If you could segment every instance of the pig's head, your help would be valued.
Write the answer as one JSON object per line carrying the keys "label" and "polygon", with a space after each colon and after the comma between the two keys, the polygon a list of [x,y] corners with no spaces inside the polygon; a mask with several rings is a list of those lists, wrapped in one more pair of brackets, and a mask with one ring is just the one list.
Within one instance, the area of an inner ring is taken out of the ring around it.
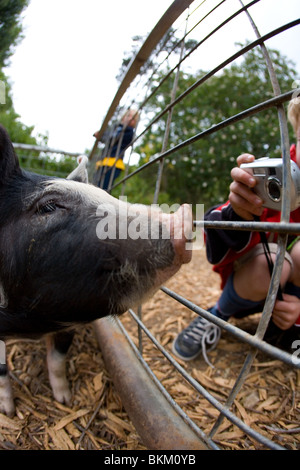
{"label": "pig's head", "polygon": [[0,336],[41,334],[67,327],[75,323],[86,322],[111,314],[120,314],[144,299],[177,271],[182,264],[190,260],[192,252],[185,249],[187,235],[173,236],[177,229],[185,223],[184,234],[192,228],[190,206],[182,206],[175,214],[167,215],[143,206],[130,205],[114,198],[102,190],[87,183],[85,158],[67,180],[51,178],[26,172],[21,169],[6,131],[0,126]]}

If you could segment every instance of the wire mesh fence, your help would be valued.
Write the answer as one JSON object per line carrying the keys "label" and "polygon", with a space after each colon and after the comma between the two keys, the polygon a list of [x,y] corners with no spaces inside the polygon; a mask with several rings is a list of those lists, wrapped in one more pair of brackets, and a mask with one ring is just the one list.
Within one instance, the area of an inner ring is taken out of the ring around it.
{"label": "wire mesh fence", "polygon": [[[139,188],[141,195],[148,181],[152,182],[152,200],[146,195],[147,202],[156,203],[164,200],[166,187],[174,183],[170,176],[174,167],[184,160],[192,175],[193,182],[203,189],[196,199],[202,195],[207,204],[213,196],[216,202],[228,196],[223,189],[229,186],[227,179],[222,187],[201,168],[204,149],[198,143],[209,142],[208,155],[214,173],[219,165],[222,176],[223,160],[230,160],[234,167],[234,137],[237,132],[247,136],[249,127],[261,126],[260,115],[265,112],[276,117],[277,127],[274,131],[277,155],[281,154],[283,161],[283,193],[280,222],[214,222],[194,221],[195,229],[215,229],[278,233],[278,250],[267,298],[253,335],[235,325],[217,318],[208,311],[180,294],[162,286],[161,293],[173,301],[219,326],[224,331],[248,347],[248,352],[225,399],[220,400],[185,369],[162,343],[152,333],[143,318],[143,310],[129,312],[137,327],[137,334],[128,333],[123,323],[118,320],[119,327],[128,340],[137,357],[168,401],[209,449],[227,448],[214,439],[226,419],[239,429],[243,440],[251,439],[245,447],[279,449],[300,447],[299,427],[292,423],[288,431],[294,435],[293,444],[285,440],[285,428],[276,422],[268,429],[275,431],[261,433],[243,413],[237,399],[253,369],[257,356],[261,352],[269,357],[286,365],[286,371],[297,371],[300,366],[297,344],[293,355],[262,340],[270,320],[279,284],[288,235],[299,234],[300,224],[289,222],[290,210],[290,131],[286,117],[286,104],[299,93],[299,82],[293,77],[282,86],[279,69],[268,47],[268,41],[289,34],[290,41],[296,41],[299,36],[300,18],[288,18],[286,22],[260,33],[254,19],[258,8],[282,8],[277,1],[271,4],[266,0],[248,1],[202,1],[174,2],[146,39],[129,66],[105,118],[90,156],[90,171],[93,175],[95,183],[102,187],[106,169],[104,162],[110,157],[113,146],[120,115],[133,108],[139,121],[127,146],[117,148],[110,166],[106,189],[114,194],[134,197],[134,202],[141,202],[133,188]],[[214,123],[202,115],[207,103],[200,102],[195,93],[213,80],[215,93],[222,100],[230,99],[222,94],[222,75],[254,51],[260,51],[263,66],[257,70],[257,75],[264,73],[270,89],[262,91],[245,109],[237,104],[246,92],[245,81],[235,82],[235,99],[228,115],[222,116],[216,108]],[[214,423],[209,432],[203,430],[200,423],[184,412],[152,371],[143,354],[143,343],[146,337],[150,339],[166,361],[193,387],[195,392],[215,408]],[[128,165],[116,181],[114,174],[119,155]],[[251,38],[243,44],[234,44],[241,26]],[[228,151],[225,156],[220,155],[213,142],[225,139]],[[299,372],[297,386],[293,393],[295,407],[299,407]],[[187,133],[185,124],[193,117],[192,135]],[[190,105],[192,99],[194,116],[188,116]],[[104,140],[103,135],[110,128],[112,133]],[[193,288],[201,290],[201,278]],[[214,181],[215,186],[212,194],[209,181]],[[94,174],[96,162],[101,172]],[[154,146],[152,133],[159,143]],[[231,31],[231,44],[226,40]],[[205,72],[193,73],[202,67]],[[137,153],[140,158],[132,165]],[[241,152],[254,149],[240,148]],[[174,127],[181,127],[176,133]]]}

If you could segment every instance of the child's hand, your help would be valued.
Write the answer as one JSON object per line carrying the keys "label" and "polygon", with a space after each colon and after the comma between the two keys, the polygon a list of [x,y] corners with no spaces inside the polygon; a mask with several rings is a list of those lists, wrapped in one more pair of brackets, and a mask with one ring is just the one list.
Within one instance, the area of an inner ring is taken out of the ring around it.
{"label": "child's hand", "polygon": [[272,316],[272,319],[276,326],[283,330],[286,330],[293,326],[297,320],[300,314],[300,300],[298,297],[283,293],[283,300],[277,300],[275,304]]}
{"label": "child's hand", "polygon": [[255,156],[248,154],[242,154],[237,159],[238,167],[232,168],[231,175],[233,181],[230,186],[229,200],[234,211],[241,217],[246,220],[253,220],[255,215],[257,216],[261,216],[263,211],[262,205],[263,201],[252,191],[256,184],[256,179],[243,169],[239,168],[242,163],[249,163],[255,161]]}

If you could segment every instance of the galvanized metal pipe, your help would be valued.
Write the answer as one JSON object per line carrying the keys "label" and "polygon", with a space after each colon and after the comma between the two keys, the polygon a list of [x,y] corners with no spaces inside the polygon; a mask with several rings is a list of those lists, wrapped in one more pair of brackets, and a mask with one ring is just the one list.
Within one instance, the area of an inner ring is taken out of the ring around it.
{"label": "galvanized metal pipe", "polygon": [[[99,132],[100,138],[107,127],[109,122],[113,115],[119,103],[132,81],[138,74],[142,66],[146,61],[155,47],[174,22],[180,15],[194,0],[175,0],[158,22],[149,35],[134,59],[130,64],[119,88],[118,89],[116,94],[105,117]],[[90,154],[89,158],[92,159],[97,147],[97,141],[96,141]]]}
{"label": "galvanized metal pipe", "polygon": [[75,157],[75,158],[81,155],[80,153],[70,152],[63,150],[62,150],[51,148],[44,146],[33,145],[20,143],[13,143],[13,146],[15,150],[19,150],[32,151],[50,153],[60,154],[68,156]]}
{"label": "galvanized metal pipe", "polygon": [[300,368],[300,362],[295,362],[290,354],[267,343],[258,338],[223,320],[213,315],[209,312],[175,292],[164,286],[160,289],[174,299],[195,313],[201,316],[207,320],[215,324],[224,330],[236,337],[236,338],[252,347],[259,349],[259,350],[296,368]]}
{"label": "galvanized metal pipe", "polygon": [[228,418],[231,422],[235,424],[247,434],[253,437],[258,441],[270,448],[280,450],[284,448],[274,443],[264,436],[258,432],[251,428],[241,420],[223,404],[221,403],[198,382],[186,372],[184,368],[180,366],[178,362],[174,359],[156,339],[146,327],[142,324],[133,311],[129,311],[135,320],[141,327],[147,335],[155,345],[190,384],[205,398],[218,410]]}
{"label": "galvanized metal pipe", "polygon": [[138,361],[128,342],[117,323],[114,319],[107,318],[95,321],[94,326],[96,334],[104,359],[106,366],[112,377],[115,386],[121,398],[125,408],[144,444],[148,449],[155,450],[206,450],[207,446],[203,442],[182,419],[159,391],[149,375]]}
{"label": "galvanized metal pipe", "polygon": [[[154,158],[150,161],[142,165],[137,169],[121,180],[117,183],[120,184],[144,170],[149,166],[154,164],[161,160],[194,143],[227,127],[248,117],[256,114],[262,111],[279,105],[290,100],[294,92],[294,89],[279,96],[277,96],[256,105],[231,117],[220,122],[173,147],[169,149],[165,152]],[[164,115],[170,107],[170,105],[165,108],[165,111],[161,113],[152,121],[151,125]],[[176,104],[175,101],[172,105]]]}

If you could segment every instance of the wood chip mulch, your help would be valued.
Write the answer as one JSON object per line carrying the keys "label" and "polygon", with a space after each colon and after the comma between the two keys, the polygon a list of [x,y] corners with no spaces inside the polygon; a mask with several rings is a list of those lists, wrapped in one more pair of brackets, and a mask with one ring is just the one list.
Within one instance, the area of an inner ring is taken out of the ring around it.
{"label": "wood chip mulch", "polygon": [[0,449],[15,450],[74,450],[78,449],[91,450],[99,449],[108,450],[145,449],[126,413],[104,364],[92,326],[77,329],[73,343],[68,354],[67,372],[73,396],[72,406],[68,407],[57,402],[53,398],[47,374],[46,359],[46,347],[44,341],[32,341],[11,340],[7,346],[9,364],[16,407],[16,416],[12,419],[0,414]]}
{"label": "wood chip mulch", "polygon": [[[45,345],[43,341],[12,340],[7,344],[8,359],[16,405],[16,415],[13,419],[0,414],[0,449],[49,450],[63,449],[70,450],[82,449],[117,450],[145,450],[141,437],[136,432],[115,389],[105,365],[91,326],[78,329],[68,356],[68,376],[73,394],[73,402],[71,407],[59,404],[53,399],[47,375]],[[273,441],[289,449],[300,450],[300,371],[259,353],[246,381],[231,409],[245,422]],[[224,332],[217,348],[208,355],[215,368],[206,364],[202,357],[187,363],[179,362],[187,371],[224,404],[248,353],[246,346]],[[143,338],[144,357],[171,395],[196,424],[207,433],[211,431],[219,412],[185,382],[148,339]],[[204,308],[209,308],[219,296],[219,279],[206,260],[204,251],[195,251],[191,263],[182,267],[181,271],[167,283],[168,287]],[[143,319],[151,331],[169,351],[176,335],[194,318],[194,314],[160,291],[143,306]],[[260,449],[265,448],[225,419],[213,439],[220,448],[229,450]],[[255,315],[246,319],[235,321],[236,325],[249,332],[254,333],[259,318]],[[123,322],[135,339],[137,328],[128,314],[124,314]]]}

